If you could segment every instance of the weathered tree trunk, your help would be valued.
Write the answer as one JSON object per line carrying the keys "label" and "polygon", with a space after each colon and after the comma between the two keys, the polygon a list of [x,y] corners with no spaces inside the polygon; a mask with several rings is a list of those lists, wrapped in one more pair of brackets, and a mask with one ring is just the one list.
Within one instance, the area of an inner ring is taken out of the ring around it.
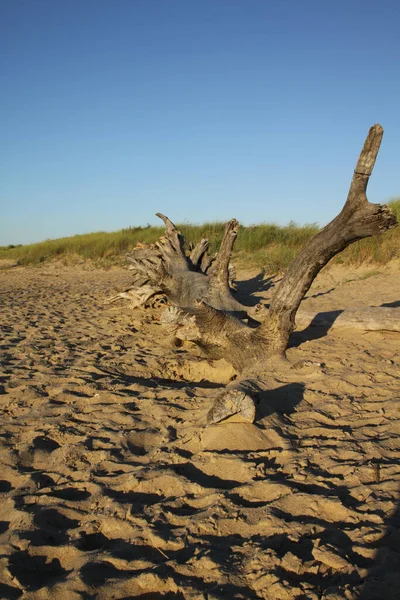
{"label": "weathered tree trunk", "polygon": [[[183,237],[172,222],[162,214],[157,214],[166,224],[166,233],[154,246],[137,248],[128,256],[134,275],[133,287],[125,292],[135,304],[147,302],[152,295],[164,293],[172,307],[163,315],[162,322],[177,339],[194,341],[210,358],[226,358],[242,377],[219,395],[209,415],[210,423],[237,413],[252,421],[255,413],[251,396],[256,390],[265,387],[268,376],[266,371],[269,358],[274,355],[284,355],[295,324],[296,314],[301,301],[319,272],[333,257],[355,241],[394,228],[397,223],[395,215],[384,205],[369,203],[366,196],[367,184],[375,163],[383,134],[382,126],[376,125],[371,127],[357,163],[346,202],[340,214],[307,243],[294,260],[276,289],[269,307],[250,308],[241,304],[232,296],[230,281],[230,259],[240,224],[233,218],[227,225],[220,249],[214,261],[208,256],[208,240],[203,240],[187,255]],[[398,331],[398,309],[377,309],[368,315],[367,322],[377,324],[382,317],[384,326]],[[361,318],[359,313],[351,315],[359,327]],[[391,310],[391,314],[379,317],[378,310],[385,311]],[[342,316],[336,320],[343,323],[346,319]],[[258,327],[254,327],[254,319],[259,321]]]}

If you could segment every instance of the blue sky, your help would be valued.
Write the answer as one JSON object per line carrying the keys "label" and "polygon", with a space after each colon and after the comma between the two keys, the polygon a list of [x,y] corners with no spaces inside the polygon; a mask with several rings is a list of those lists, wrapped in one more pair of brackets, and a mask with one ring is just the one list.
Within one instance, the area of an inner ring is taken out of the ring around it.
{"label": "blue sky", "polygon": [[355,163],[369,126],[380,121],[386,132],[369,189],[369,200],[379,203],[400,195],[399,166],[400,142],[400,2],[396,0],[44,0],[1,0],[0,5],[0,200],[1,206],[0,245],[26,243],[80,233],[157,223],[154,213],[160,210],[176,222],[238,219],[245,224],[261,222],[328,222],[339,211],[345,199]]}

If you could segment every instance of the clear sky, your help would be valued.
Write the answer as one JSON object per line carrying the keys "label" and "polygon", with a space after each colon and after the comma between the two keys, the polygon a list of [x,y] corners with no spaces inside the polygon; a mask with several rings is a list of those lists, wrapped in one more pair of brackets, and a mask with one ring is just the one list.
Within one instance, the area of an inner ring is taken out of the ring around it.
{"label": "clear sky", "polygon": [[369,200],[380,203],[400,194],[400,0],[373,0],[0,0],[0,245],[25,243],[74,234],[156,223],[155,212],[161,211],[177,222],[238,219],[245,224],[261,222],[328,222],[340,209],[346,197],[354,166],[369,126],[380,121],[386,132],[369,189]]}

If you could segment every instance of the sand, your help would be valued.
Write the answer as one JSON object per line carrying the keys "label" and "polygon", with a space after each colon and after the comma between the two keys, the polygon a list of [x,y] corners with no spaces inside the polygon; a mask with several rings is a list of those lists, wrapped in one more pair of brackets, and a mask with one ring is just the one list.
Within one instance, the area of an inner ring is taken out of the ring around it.
{"label": "sand", "polygon": [[[270,376],[274,389],[260,398],[255,425],[232,421],[204,428],[204,417],[218,388],[235,375],[226,362],[209,363],[193,345],[172,348],[158,320],[163,308],[129,311],[123,302],[109,305],[102,301],[129,283],[129,272],[121,268],[107,271],[49,265],[38,268],[15,267],[0,271],[2,338],[2,370],[0,382],[0,598],[89,600],[258,598],[271,599],[398,599],[400,591],[400,513],[399,508],[400,454],[400,333],[308,329],[294,333],[288,358],[299,365],[292,370],[277,363]],[[337,267],[320,275],[302,305],[309,311],[336,311],[349,307],[389,305],[400,306],[400,264],[382,268],[346,269]],[[241,274],[240,290],[253,290],[253,299],[270,296],[274,282],[253,272]]]}

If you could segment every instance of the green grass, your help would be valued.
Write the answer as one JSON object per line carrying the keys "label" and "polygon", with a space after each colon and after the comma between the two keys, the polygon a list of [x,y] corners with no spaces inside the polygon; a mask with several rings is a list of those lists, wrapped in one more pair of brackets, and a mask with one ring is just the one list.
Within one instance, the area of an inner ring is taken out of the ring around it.
{"label": "green grass", "polygon": [[[149,227],[131,227],[112,233],[100,232],[44,241],[36,244],[0,247],[0,259],[14,260],[20,265],[35,265],[51,260],[60,260],[65,263],[72,264],[82,261],[92,261],[95,266],[106,266],[125,263],[125,254],[134,248],[138,242],[153,243],[163,234],[163,227]],[[284,270],[304,244],[319,230],[315,224],[299,226],[292,222],[283,227],[272,224],[262,224],[245,227],[241,226],[235,248],[234,259],[241,267],[245,265],[259,267],[270,273],[276,273]],[[352,245],[334,259],[335,263],[358,265],[367,263],[376,264],[384,264],[395,258],[400,258],[400,227],[387,233],[363,240]],[[209,239],[211,252],[216,252],[222,239],[225,227],[225,223],[215,222],[201,225],[183,224],[178,226],[187,240],[196,243],[205,237]],[[400,222],[400,198],[388,203]]]}
{"label": "green grass", "polygon": [[0,259],[15,259],[20,265],[39,264],[54,259],[61,259],[65,262],[72,263],[82,260],[90,260],[106,264],[119,263],[128,251],[132,249],[139,242],[153,243],[164,232],[163,226],[138,228],[129,228],[110,233],[100,232],[50,240],[34,244],[11,247],[0,247]]}

